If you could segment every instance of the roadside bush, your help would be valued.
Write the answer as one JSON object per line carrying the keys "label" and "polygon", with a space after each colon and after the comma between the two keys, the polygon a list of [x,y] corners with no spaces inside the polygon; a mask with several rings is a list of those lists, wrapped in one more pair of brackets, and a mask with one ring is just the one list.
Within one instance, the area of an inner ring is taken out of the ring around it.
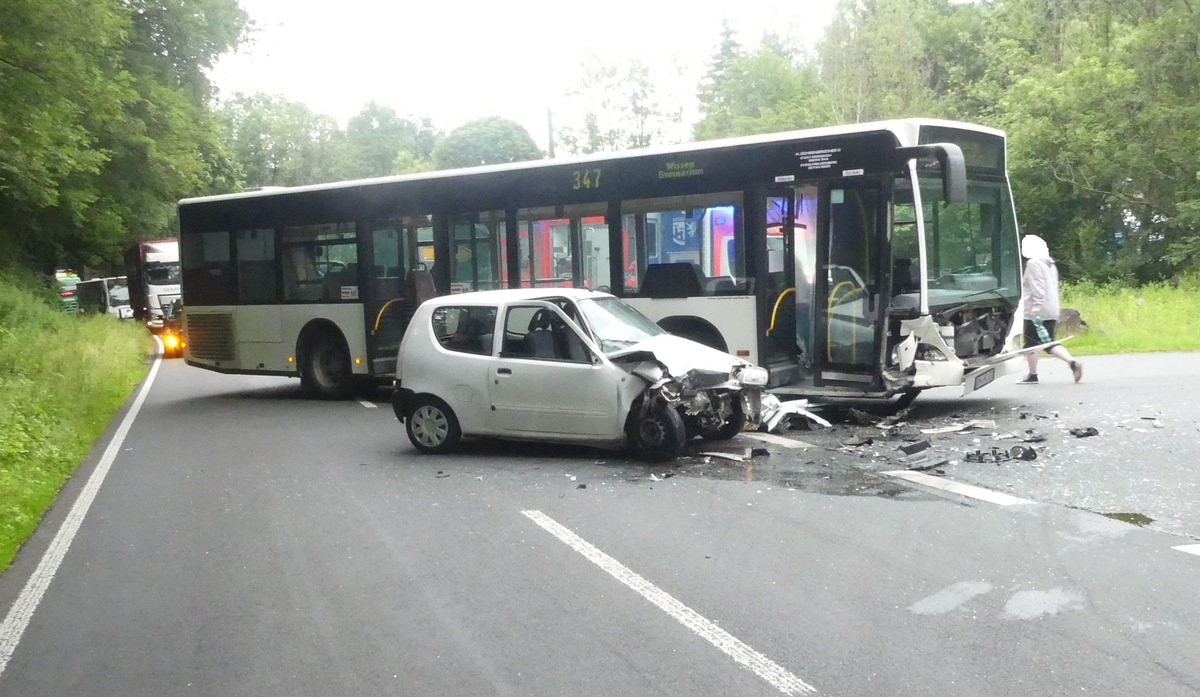
{"label": "roadside bush", "polygon": [[28,278],[8,273],[0,276],[0,568],[6,567],[21,542],[33,531],[40,517],[145,372],[144,363],[149,337],[142,327],[106,316],[81,316],[64,313],[58,305],[58,298]]}
{"label": "roadside bush", "polygon": [[1132,352],[1200,350],[1200,274],[1194,273],[1178,278],[1175,283],[1152,284],[1137,288],[1123,285],[1082,282],[1063,287],[1062,306],[1076,308],[1088,324],[1087,332],[1068,342],[1067,346],[1073,353],[1086,354]]}

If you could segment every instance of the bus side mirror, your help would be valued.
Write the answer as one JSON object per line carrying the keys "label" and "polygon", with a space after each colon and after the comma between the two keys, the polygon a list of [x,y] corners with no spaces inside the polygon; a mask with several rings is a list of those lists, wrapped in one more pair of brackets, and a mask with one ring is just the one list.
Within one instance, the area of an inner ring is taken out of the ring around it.
{"label": "bus side mirror", "polygon": [[911,159],[931,156],[937,159],[941,170],[943,186],[943,198],[947,204],[962,203],[967,202],[967,183],[965,159],[960,147],[952,143],[936,143],[903,148],[898,148],[896,152],[901,162],[905,163]]}

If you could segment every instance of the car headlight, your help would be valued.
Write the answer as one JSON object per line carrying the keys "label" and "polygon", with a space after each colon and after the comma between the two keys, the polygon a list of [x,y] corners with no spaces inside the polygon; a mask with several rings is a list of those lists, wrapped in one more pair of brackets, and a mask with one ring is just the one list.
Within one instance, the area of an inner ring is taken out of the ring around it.
{"label": "car headlight", "polygon": [[769,375],[767,369],[755,366],[750,366],[742,369],[739,377],[742,384],[748,386],[764,386],[767,384]]}

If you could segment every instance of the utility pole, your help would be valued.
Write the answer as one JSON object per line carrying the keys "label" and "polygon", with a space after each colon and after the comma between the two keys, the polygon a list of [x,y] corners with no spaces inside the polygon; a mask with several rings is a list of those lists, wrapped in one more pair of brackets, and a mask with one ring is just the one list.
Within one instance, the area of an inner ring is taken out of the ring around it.
{"label": "utility pole", "polygon": [[552,118],[552,109],[547,106],[547,118],[548,140],[548,154],[550,159],[555,159],[555,137]]}

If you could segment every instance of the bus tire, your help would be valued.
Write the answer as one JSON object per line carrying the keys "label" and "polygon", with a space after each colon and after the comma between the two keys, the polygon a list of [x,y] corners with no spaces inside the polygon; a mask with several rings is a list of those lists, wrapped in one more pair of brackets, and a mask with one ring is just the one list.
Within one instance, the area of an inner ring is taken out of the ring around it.
{"label": "bus tire", "polygon": [[[670,460],[679,456],[687,440],[687,432],[683,418],[674,407],[661,402],[651,407],[645,416],[635,415],[631,424],[631,438],[634,448],[642,458],[652,462],[660,462]],[[635,405],[633,413],[638,414],[641,406]]]}
{"label": "bus tire", "polygon": [[349,356],[343,342],[329,333],[323,333],[310,342],[303,354],[303,364],[301,373],[302,387],[312,395],[321,399],[336,400],[347,399],[352,395],[356,386],[356,381],[351,368]]}
{"label": "bus tire", "polygon": [[418,451],[427,454],[444,454],[456,448],[461,441],[462,435],[458,421],[451,408],[443,401],[430,395],[419,395],[411,401],[405,421],[406,432],[411,442]]}
{"label": "bus tire", "polygon": [[721,424],[711,427],[698,429],[699,435],[706,440],[721,441],[731,439],[743,430],[747,422],[747,417],[744,410],[741,395],[731,396],[730,414]]}

